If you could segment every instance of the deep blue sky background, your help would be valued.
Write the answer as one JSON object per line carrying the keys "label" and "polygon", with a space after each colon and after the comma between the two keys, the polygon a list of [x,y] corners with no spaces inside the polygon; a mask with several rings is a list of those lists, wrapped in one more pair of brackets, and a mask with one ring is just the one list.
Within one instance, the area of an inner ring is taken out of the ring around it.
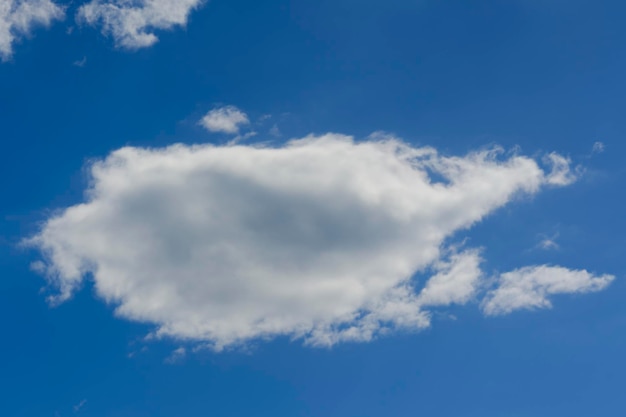
{"label": "deep blue sky background", "polygon": [[[188,28],[162,33],[156,46],[135,53],[121,52],[92,28],[77,28],[68,36],[71,18],[17,45],[14,61],[0,65],[0,328],[0,414],[8,416],[183,417],[396,417],[411,416],[496,417],[623,416],[625,412],[626,284],[625,164],[626,102],[626,3],[619,1],[554,0],[484,1],[386,1],[320,0],[315,2],[215,0],[192,15]],[[260,139],[270,138],[266,131],[276,123],[285,138],[332,131],[364,137],[376,130],[390,131],[412,143],[432,145],[451,155],[495,143],[533,155],[556,149],[588,169],[581,182],[508,206],[470,232],[471,244],[486,247],[487,271],[501,271],[535,263],[551,263],[617,275],[617,281],[605,292],[585,296],[556,298],[554,310],[515,313],[502,318],[486,319],[472,306],[458,310],[457,319],[437,318],[432,329],[416,335],[396,335],[367,344],[347,344],[328,350],[311,349],[285,340],[257,344],[248,352],[198,353],[173,366],[163,361],[178,344],[140,342],[150,328],[114,319],[111,307],[94,298],[89,287],[60,308],[50,309],[39,291],[45,282],[28,270],[33,254],[16,247],[19,240],[33,233],[49,211],[79,202],[84,185],[82,168],[86,161],[125,145],[162,146],[175,142],[221,142],[227,139],[209,135],[195,124],[202,114],[217,104],[235,104],[256,120],[267,113],[273,116],[257,127]],[[560,251],[533,250],[542,236],[557,234]],[[606,144],[605,153],[590,155],[596,140]],[[71,408],[85,399],[88,403],[76,413]],[[87,57],[83,68],[71,63]]]}

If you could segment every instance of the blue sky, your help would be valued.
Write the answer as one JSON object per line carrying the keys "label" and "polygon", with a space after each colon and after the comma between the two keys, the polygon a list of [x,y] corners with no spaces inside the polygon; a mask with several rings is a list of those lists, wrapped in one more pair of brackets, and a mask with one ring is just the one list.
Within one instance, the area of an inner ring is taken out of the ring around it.
{"label": "blue sky", "polygon": [[0,230],[0,411],[6,416],[185,417],[384,417],[421,416],[488,417],[623,416],[626,335],[624,186],[626,74],[626,5],[616,1],[383,1],[256,2],[239,0],[137,2],[133,21],[122,7],[112,15],[105,1],[0,0],[0,124],[2,128]]}

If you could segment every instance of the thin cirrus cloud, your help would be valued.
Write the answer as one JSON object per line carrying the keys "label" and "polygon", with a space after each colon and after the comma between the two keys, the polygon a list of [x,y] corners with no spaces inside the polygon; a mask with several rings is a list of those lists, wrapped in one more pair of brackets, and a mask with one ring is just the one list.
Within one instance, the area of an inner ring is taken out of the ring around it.
{"label": "thin cirrus cloud", "polygon": [[34,27],[40,26],[47,27],[54,21],[63,19],[65,15],[64,9],[60,6],[49,0],[2,0],[0,3],[0,60],[5,61],[12,59],[14,44],[30,34]]}
{"label": "thin cirrus cloud", "polygon": [[218,133],[239,134],[240,128],[249,124],[249,119],[246,113],[234,106],[224,106],[209,111],[200,121],[200,125],[210,132]]}
{"label": "thin cirrus cloud", "polygon": [[[174,145],[163,149],[122,148],[90,167],[90,183],[85,202],[68,208],[45,221],[39,233],[26,242],[40,250],[44,259],[34,264],[54,288],[53,303],[65,302],[89,276],[99,297],[116,306],[118,317],[155,325],[154,336],[200,343],[217,350],[259,339],[287,336],[313,346],[328,346],[347,341],[368,341],[395,330],[415,331],[429,326],[432,309],[479,300],[488,282],[481,269],[481,250],[444,245],[457,232],[468,228],[517,197],[564,185],[571,176],[554,153],[544,168],[534,159],[518,155],[504,156],[499,149],[481,150],[462,156],[443,156],[431,147],[414,147],[392,137],[377,136],[359,143],[348,136],[331,134],[294,139],[279,147],[252,146]],[[486,314],[504,313],[530,306],[546,307],[552,294],[602,289],[611,279],[575,270],[540,268],[502,274],[498,288],[491,288],[483,307]],[[421,287],[417,276],[432,276]]]}
{"label": "thin cirrus cloud", "polygon": [[592,148],[592,154],[599,154],[604,152],[606,147],[604,143],[600,141],[595,141]]}
{"label": "thin cirrus cloud", "polygon": [[148,47],[156,43],[159,39],[154,32],[158,30],[169,30],[179,26],[186,26],[190,13],[203,4],[204,0],[139,0],[135,1],[121,0],[92,0],[80,7],[77,13],[77,20],[95,27],[99,27],[104,35],[112,37],[117,47],[132,50]]}

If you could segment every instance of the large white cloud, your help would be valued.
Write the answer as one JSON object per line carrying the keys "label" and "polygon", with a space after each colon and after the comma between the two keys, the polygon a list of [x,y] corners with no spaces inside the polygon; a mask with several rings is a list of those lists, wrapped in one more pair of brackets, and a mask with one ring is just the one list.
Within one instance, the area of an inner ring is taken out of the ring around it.
{"label": "large white cloud", "polygon": [[497,288],[489,293],[483,304],[483,309],[487,315],[495,315],[506,314],[519,309],[527,309],[548,308],[552,306],[548,296],[553,294],[584,293],[600,291],[607,287],[616,278],[611,275],[595,275],[585,270],[572,270],[561,267],[547,266],[543,265],[523,268],[503,274],[499,277],[499,284]]}
{"label": "large white cloud", "polygon": [[[66,301],[87,276],[92,276],[98,295],[117,306],[118,316],[157,325],[156,335],[205,342],[217,349],[253,339],[283,335],[304,339],[307,344],[328,346],[346,340],[365,341],[392,329],[417,329],[429,326],[429,309],[474,299],[481,285],[480,251],[443,248],[444,239],[468,227],[522,193],[530,194],[566,181],[554,181],[555,175],[567,179],[566,166],[557,163],[556,171],[545,172],[532,158],[516,155],[504,157],[498,149],[482,150],[460,157],[442,156],[430,147],[412,147],[392,138],[356,142],[350,137],[332,134],[295,140],[276,148],[248,146],[176,145],[161,149],[122,148],[91,167],[91,183],[85,203],[66,209],[46,221],[39,234],[28,242],[43,251],[45,262],[38,265],[58,292],[53,301]],[[422,289],[413,277],[418,273],[434,275]]]}
{"label": "large white cloud", "polygon": [[13,47],[14,43],[24,37],[29,35],[33,27],[38,25],[43,26],[49,26],[53,20],[63,19],[65,13],[62,7],[49,0],[0,0],[0,58],[4,61],[10,59],[13,54]]}
{"label": "large white cloud", "polygon": [[92,0],[86,4],[80,7],[77,16],[78,20],[93,26],[100,26],[103,34],[113,37],[115,44],[119,47],[129,49],[136,49],[150,46],[159,40],[153,32],[157,30],[167,30],[179,26],[186,26],[189,14],[204,3],[205,0]]}

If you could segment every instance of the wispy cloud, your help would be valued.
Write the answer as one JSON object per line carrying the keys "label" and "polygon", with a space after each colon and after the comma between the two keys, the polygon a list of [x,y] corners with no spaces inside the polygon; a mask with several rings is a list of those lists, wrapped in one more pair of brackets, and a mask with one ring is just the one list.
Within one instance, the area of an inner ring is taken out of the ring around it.
{"label": "wispy cloud", "polygon": [[14,43],[29,35],[34,27],[39,26],[48,26],[55,20],[60,20],[64,18],[65,13],[63,8],[50,0],[2,0],[0,3],[0,58],[4,61],[8,60],[12,57]]}
{"label": "wispy cloud", "polygon": [[282,135],[280,130],[277,124],[274,124],[269,130],[269,134],[274,137],[278,138],[279,137]]}
{"label": "wispy cloud", "polygon": [[552,306],[549,296],[557,294],[587,293],[603,290],[616,278],[611,275],[596,275],[583,270],[572,270],[565,268],[542,265],[538,266],[527,267],[503,274],[499,278],[499,283],[497,288],[489,293],[483,304],[483,309],[486,314],[491,315],[507,314],[515,310],[524,309],[549,308]]}
{"label": "wispy cloud", "polygon": [[81,68],[85,66],[87,62],[87,58],[86,56],[82,58],[82,59],[74,61],[73,64],[74,66],[79,67]]}
{"label": "wispy cloud", "polygon": [[560,249],[560,246],[557,241],[559,234],[558,232],[550,236],[543,235],[542,234],[540,242],[536,245],[538,249],[547,250],[555,250]]}
{"label": "wispy cloud", "polygon": [[605,145],[603,142],[597,141],[593,144],[592,151],[592,153],[595,154],[603,153],[605,150]]}
{"label": "wispy cloud", "polygon": [[171,364],[171,365],[179,363],[184,360],[187,354],[187,350],[183,347],[180,347],[176,349],[163,361],[167,364]]}
{"label": "wispy cloud", "polygon": [[544,162],[550,166],[551,166],[551,171],[547,178],[547,182],[550,184],[560,186],[570,185],[578,179],[579,174],[578,170],[571,170],[571,160],[563,156],[553,152],[544,157]]}
{"label": "wispy cloud", "polygon": [[185,26],[192,11],[203,4],[204,0],[137,0],[133,1],[123,0],[92,0],[79,8],[77,15],[77,21],[101,28],[102,33],[113,38],[117,46],[126,49],[137,49],[150,46],[157,42],[158,38],[154,32],[158,30],[168,30],[178,26]]}

